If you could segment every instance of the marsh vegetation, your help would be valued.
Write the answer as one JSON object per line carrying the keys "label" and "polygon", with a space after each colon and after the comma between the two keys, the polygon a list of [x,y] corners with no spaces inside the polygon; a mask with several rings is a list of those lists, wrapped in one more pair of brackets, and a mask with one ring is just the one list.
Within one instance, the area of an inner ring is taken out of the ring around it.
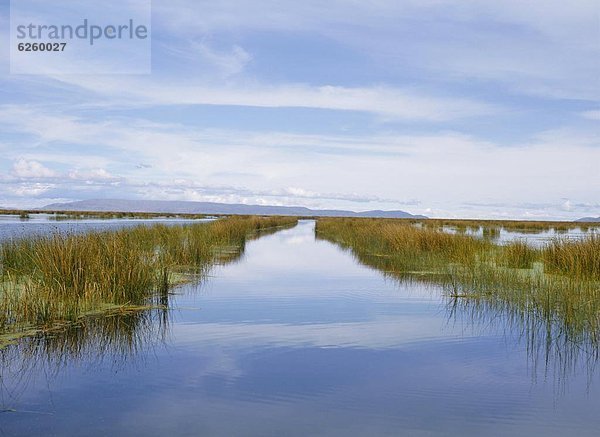
{"label": "marsh vegetation", "polygon": [[296,223],[296,219],[281,217],[233,217],[206,223],[176,226],[155,225],[110,231],[66,235],[58,234],[0,242],[0,332],[6,342],[18,335],[28,335],[43,330],[59,329],[84,317],[100,313],[120,312],[161,305],[160,298],[176,284],[201,278],[213,264],[235,260],[243,251],[246,240],[256,234]]}
{"label": "marsh vegetation", "polygon": [[593,233],[578,239],[556,237],[541,247],[533,247],[521,239],[504,245],[496,244],[490,238],[478,238],[464,234],[449,234],[441,228],[445,223],[429,223],[425,226],[417,226],[407,221],[376,219],[319,219],[316,231],[318,237],[335,243],[351,251],[364,264],[378,268],[398,280],[428,282],[443,286],[450,306],[460,305],[504,314],[524,327],[524,335],[534,336],[532,344],[544,343],[548,354],[557,351],[552,347],[568,344],[584,351],[585,355],[597,358],[600,332],[600,235]]}

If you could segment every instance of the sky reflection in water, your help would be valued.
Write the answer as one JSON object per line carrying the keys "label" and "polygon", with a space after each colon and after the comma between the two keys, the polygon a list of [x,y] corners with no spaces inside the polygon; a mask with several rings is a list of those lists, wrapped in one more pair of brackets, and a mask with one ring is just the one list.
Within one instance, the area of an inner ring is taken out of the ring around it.
{"label": "sky reflection in water", "polygon": [[299,226],[249,243],[241,261],[216,268],[203,284],[181,287],[171,299],[171,311],[134,316],[106,327],[106,322],[50,339],[29,341],[3,352],[2,408],[17,411],[0,413],[0,431],[7,435],[397,435],[404,433],[412,435],[593,435],[600,428],[598,372],[582,361],[572,363],[568,372],[534,362],[518,332],[512,332],[500,314],[474,322],[465,309],[451,316],[440,289],[433,285],[399,283],[357,263],[350,254],[324,241],[314,240],[314,222],[301,222]]}

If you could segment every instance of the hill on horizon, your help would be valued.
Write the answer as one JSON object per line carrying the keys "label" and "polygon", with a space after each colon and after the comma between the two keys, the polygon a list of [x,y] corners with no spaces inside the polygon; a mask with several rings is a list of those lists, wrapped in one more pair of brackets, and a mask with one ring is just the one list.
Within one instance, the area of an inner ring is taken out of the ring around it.
{"label": "hill on horizon", "polygon": [[341,217],[404,218],[415,218],[422,219],[428,217],[421,215],[415,215],[399,210],[386,211],[378,210],[358,212],[345,210],[321,210],[302,207],[232,204],[209,202],[183,201],[139,200],[111,199],[89,199],[91,200],[76,201],[65,203],[56,203],[44,206],[41,210],[87,211],[118,212],[178,213],[183,214],[221,214],[244,215],[279,215],[302,216]]}
{"label": "hill on horizon", "polygon": [[581,222],[586,223],[584,222],[589,222],[593,223],[600,222],[600,217],[583,217],[585,218],[581,218],[574,221],[579,222]]}

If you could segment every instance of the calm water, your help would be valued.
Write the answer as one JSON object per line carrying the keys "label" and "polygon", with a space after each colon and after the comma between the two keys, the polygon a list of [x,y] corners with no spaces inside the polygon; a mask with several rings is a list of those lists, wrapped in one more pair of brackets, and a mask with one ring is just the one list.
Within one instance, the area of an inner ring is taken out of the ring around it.
{"label": "calm water", "polygon": [[30,219],[22,220],[17,216],[0,214],[0,241],[5,240],[40,235],[46,235],[56,233],[68,234],[77,233],[83,233],[93,231],[100,231],[144,225],[150,225],[158,223],[169,225],[186,224],[197,222],[209,221],[213,219],[187,219],[173,218],[133,219],[85,219],[63,220],[58,221],[50,219],[51,215],[45,214],[38,214],[32,215]]}
{"label": "calm water", "polygon": [[[555,239],[581,239],[591,234],[600,232],[600,226],[593,225],[585,229],[577,227],[559,231],[553,229],[547,230],[541,230],[519,231],[502,228],[495,228],[495,233],[484,233],[484,229],[480,227],[474,230],[470,229],[465,230],[465,234],[481,238],[487,238],[498,244],[506,244],[515,241],[525,241],[530,245],[534,247],[541,247]],[[460,232],[455,228],[447,226],[442,229],[446,232],[455,234]]]}
{"label": "calm water", "polygon": [[599,371],[571,350],[559,355],[536,355],[522,338],[522,330],[499,314],[479,312],[467,307],[452,310],[438,288],[417,283],[401,284],[357,263],[350,254],[329,243],[314,239],[314,222],[302,222],[295,228],[249,242],[241,262],[216,268],[202,285],[182,287],[169,297],[171,310],[98,320],[88,326],[49,338],[23,341],[19,346],[3,350],[0,426],[1,435],[125,435],[142,436],[187,435],[261,436],[352,435],[514,435],[531,436],[599,435],[600,423]]}

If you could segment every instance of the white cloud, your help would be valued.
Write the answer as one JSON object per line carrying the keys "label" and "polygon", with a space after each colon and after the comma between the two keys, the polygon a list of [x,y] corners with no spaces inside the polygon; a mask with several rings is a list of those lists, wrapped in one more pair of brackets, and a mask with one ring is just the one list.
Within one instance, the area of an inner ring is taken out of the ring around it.
{"label": "white cloud", "polygon": [[569,199],[565,199],[561,206],[562,209],[568,212],[573,211],[574,208],[573,207],[572,203]]}
{"label": "white cloud", "polygon": [[234,75],[240,73],[251,60],[252,56],[240,46],[234,45],[230,52],[218,51],[212,48],[207,43],[203,42],[201,43],[193,43],[191,49],[199,54],[210,63],[215,66],[227,76]]}
{"label": "white cloud", "polygon": [[17,186],[9,188],[12,194],[18,197],[26,197],[39,196],[47,192],[56,186],[52,184],[34,183],[22,183]]}
{"label": "white cloud", "polygon": [[115,181],[120,179],[102,168],[96,168],[85,171],[85,170],[76,169],[69,172],[68,177],[75,180],[90,181]]}
{"label": "white cloud", "polygon": [[353,203],[357,205],[378,202],[384,202],[397,205],[409,205],[414,206],[419,204],[418,200],[412,199],[405,201],[399,201],[395,199],[385,199],[375,195],[371,195],[355,193],[337,193],[317,192],[298,187],[292,187],[268,190],[252,189],[236,186],[202,184],[192,180],[176,179],[162,182],[144,183],[135,184],[127,181],[126,186],[135,189],[138,194],[148,199],[160,199],[252,204],[323,207],[323,201],[339,201]]}
{"label": "white cloud", "polygon": [[24,159],[20,159],[14,163],[12,172],[15,177],[22,178],[32,178],[41,179],[52,178],[57,176],[56,172],[46,167],[40,163],[36,161],[29,161]]}
{"label": "white cloud", "polygon": [[251,83],[241,83],[234,85],[222,85],[208,84],[191,79],[180,85],[175,78],[138,78],[134,80],[107,76],[86,77],[80,76],[56,76],[56,80],[80,87],[102,98],[111,98],[115,104],[124,106],[149,105],[219,105],[282,108],[309,108],[366,112],[393,119],[436,121],[443,121],[494,114],[502,110],[498,106],[468,98],[440,97],[412,90],[386,86],[358,87],[328,86],[311,86],[303,84],[289,84],[277,86]]}
{"label": "white cloud", "polygon": [[[87,182],[93,182],[89,190],[101,189],[104,196],[293,205],[323,208],[374,209],[402,209],[405,204],[411,212],[458,216],[576,218],[598,201],[595,187],[600,186],[600,149],[596,132],[562,128],[540,133],[526,141],[507,146],[456,132],[402,135],[390,133],[356,136],[291,134],[287,133],[202,129],[179,125],[152,123],[143,120],[109,119],[97,123],[65,116],[69,129],[54,131],[49,137],[35,126],[37,112],[31,108],[20,124],[12,119],[11,130],[33,136],[33,142],[40,144],[45,163],[53,161],[45,146],[49,143],[76,144],[81,146],[102,144],[102,151],[95,147],[92,153],[105,155],[107,162],[101,167],[77,167],[61,179],[61,185],[52,192],[52,197],[66,197],[66,191],[80,198],[96,197],[99,191],[86,191]],[[151,172],[140,172],[131,162],[141,162],[152,166]],[[61,124],[61,116],[42,114],[48,123]],[[42,160],[31,149],[26,162]],[[570,199],[571,207],[565,208],[561,199]],[[130,157],[136,161],[121,162],[122,157]]]}

